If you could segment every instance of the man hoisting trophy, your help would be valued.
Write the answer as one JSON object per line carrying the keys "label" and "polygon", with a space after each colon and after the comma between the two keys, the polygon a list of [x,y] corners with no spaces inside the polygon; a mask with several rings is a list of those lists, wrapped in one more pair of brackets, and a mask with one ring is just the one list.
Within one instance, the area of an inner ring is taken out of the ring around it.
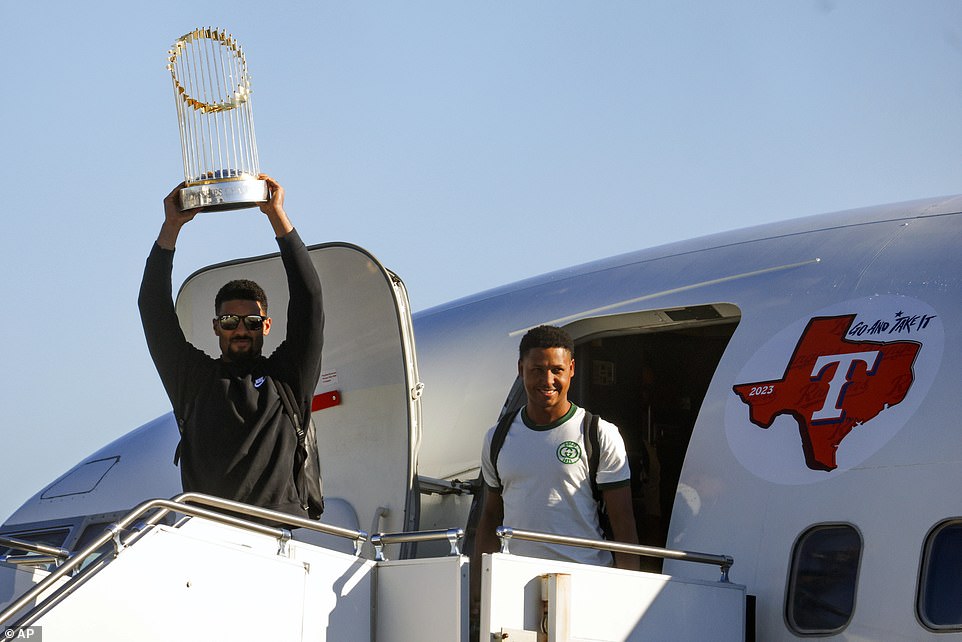
{"label": "man hoisting trophy", "polygon": [[[181,436],[173,460],[179,462],[183,491],[211,496],[202,502],[246,519],[288,528],[319,517],[323,509],[317,442],[310,411],[321,367],[324,320],[320,281],[309,253],[285,211],[285,189],[274,179],[259,172],[250,101],[250,81],[242,51],[231,35],[210,28],[194,30],[179,39],[169,53],[168,66],[173,79],[186,179],[164,198],[164,221],[146,262],[138,303],[149,352],[169,398]],[[266,292],[246,275],[227,282],[211,299],[212,327],[221,354],[209,354],[191,344],[183,332],[172,297],[171,277],[176,243],[182,229],[201,211],[236,209],[255,206],[266,216],[278,245],[289,292],[284,339],[269,356],[261,352],[272,325]]]}

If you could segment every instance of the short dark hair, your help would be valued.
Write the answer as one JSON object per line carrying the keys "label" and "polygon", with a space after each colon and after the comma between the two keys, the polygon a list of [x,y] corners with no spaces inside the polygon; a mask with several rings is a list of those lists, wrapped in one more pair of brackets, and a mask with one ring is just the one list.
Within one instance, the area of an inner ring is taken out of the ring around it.
{"label": "short dark hair", "polygon": [[522,337],[519,347],[519,360],[523,359],[529,350],[536,349],[562,348],[568,351],[569,355],[574,355],[574,341],[567,331],[559,327],[546,325],[542,325],[531,329]]}
{"label": "short dark hair", "polygon": [[224,301],[237,300],[254,301],[260,304],[262,310],[266,313],[268,307],[267,298],[265,292],[256,282],[245,279],[238,279],[226,283],[218,292],[215,297],[215,313],[219,313],[221,305]]}

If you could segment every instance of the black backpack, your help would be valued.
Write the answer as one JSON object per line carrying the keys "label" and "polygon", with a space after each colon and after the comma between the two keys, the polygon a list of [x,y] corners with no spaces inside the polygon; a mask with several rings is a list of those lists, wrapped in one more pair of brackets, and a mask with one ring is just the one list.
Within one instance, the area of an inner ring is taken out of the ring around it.
{"label": "black backpack", "polygon": [[[581,426],[589,474],[589,480],[593,497],[598,507],[599,523],[604,533],[606,539],[611,539],[611,529],[601,492],[597,484],[597,471],[600,459],[599,430],[599,417],[586,410]],[[504,415],[499,422],[492,436],[489,454],[499,488],[501,485],[501,480],[497,470],[497,461],[508,432],[520,409]]]}

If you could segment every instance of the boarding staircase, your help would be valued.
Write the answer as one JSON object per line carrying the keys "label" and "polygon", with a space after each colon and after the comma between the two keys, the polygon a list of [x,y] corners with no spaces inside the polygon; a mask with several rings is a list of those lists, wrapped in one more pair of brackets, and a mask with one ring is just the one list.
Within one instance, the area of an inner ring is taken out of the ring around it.
{"label": "boarding staircase", "polygon": [[[44,642],[71,641],[231,640],[252,638],[282,641],[470,641],[468,558],[461,554],[461,529],[369,535],[363,531],[304,519],[199,494],[146,501],[81,550],[73,551],[0,537],[0,544],[28,552],[0,559],[0,626],[6,639],[27,639],[37,631]],[[730,557],[587,540],[501,528],[502,551],[482,558],[480,641],[541,642],[592,640],[746,640],[745,588],[729,582]],[[512,539],[532,539],[718,565],[722,574],[718,582],[528,558],[509,554]],[[451,554],[435,558],[387,559],[398,545],[447,539]],[[293,538],[294,528],[299,536],[318,532],[347,546],[322,546]]]}

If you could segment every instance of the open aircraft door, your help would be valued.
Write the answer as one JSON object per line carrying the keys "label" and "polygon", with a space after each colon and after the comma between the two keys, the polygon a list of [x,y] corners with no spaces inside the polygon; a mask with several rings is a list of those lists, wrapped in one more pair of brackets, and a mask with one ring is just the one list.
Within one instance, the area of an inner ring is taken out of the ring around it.
{"label": "open aircraft door", "polygon": [[[417,455],[420,436],[420,384],[417,373],[412,325],[406,291],[401,280],[360,247],[334,242],[308,248],[323,286],[325,321],[322,373],[315,392],[313,419],[316,427],[326,506],[322,522],[374,532],[414,531],[418,526],[419,496],[415,483]],[[218,264],[198,271],[186,280],[177,298],[176,310],[188,340],[214,357],[219,356],[218,342],[212,330],[213,302],[218,289],[231,279],[252,279],[261,285],[267,294],[273,325],[264,343],[264,355],[270,354],[286,335],[287,282],[279,254]],[[395,558],[409,555],[403,550]]]}

